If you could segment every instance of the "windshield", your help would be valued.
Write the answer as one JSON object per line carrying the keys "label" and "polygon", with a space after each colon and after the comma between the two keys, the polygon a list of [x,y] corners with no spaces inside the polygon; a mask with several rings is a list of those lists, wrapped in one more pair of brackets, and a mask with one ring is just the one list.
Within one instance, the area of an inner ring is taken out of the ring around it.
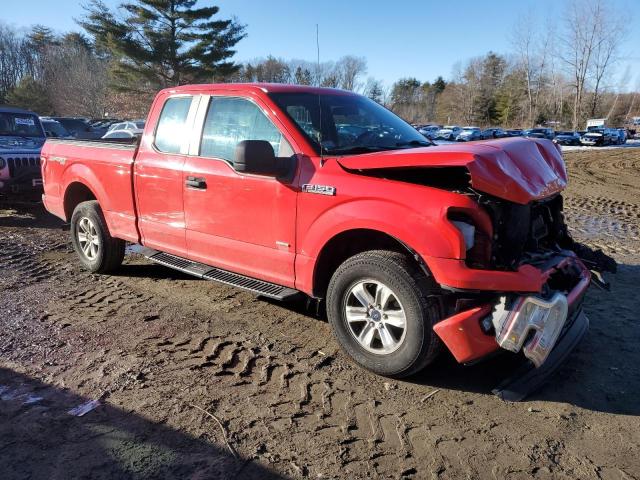
{"label": "windshield", "polygon": [[53,119],[59,122],[69,131],[73,133],[84,132],[89,130],[89,125],[83,121],[78,119],[68,118],[55,118]]}
{"label": "windshield", "polygon": [[392,149],[432,145],[429,141],[413,127],[374,101],[362,96],[326,93],[319,94],[311,93],[283,92],[269,94],[274,102],[290,117],[319,154],[321,143],[323,152],[330,154],[353,154]]}
{"label": "windshield", "polygon": [[44,137],[44,133],[39,122],[38,118],[34,115],[26,113],[18,113],[0,112],[0,135],[5,136],[38,137]]}

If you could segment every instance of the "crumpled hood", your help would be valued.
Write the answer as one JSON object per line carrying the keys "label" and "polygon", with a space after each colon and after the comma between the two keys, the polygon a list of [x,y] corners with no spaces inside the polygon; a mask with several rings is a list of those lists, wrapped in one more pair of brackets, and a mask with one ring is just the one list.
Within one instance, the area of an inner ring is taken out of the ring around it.
{"label": "crumpled hood", "polygon": [[427,168],[450,167],[465,167],[470,173],[472,187],[477,190],[515,203],[524,204],[548,197],[563,190],[567,183],[567,173],[560,151],[551,141],[544,139],[522,138],[507,138],[499,140],[401,150],[395,150],[362,155],[337,158],[339,164],[349,170],[394,169],[423,167]]}

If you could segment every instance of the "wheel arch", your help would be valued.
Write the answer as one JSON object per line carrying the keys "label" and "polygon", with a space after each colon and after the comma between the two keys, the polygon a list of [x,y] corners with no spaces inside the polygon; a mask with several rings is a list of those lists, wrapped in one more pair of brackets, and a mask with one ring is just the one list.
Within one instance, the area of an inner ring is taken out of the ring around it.
{"label": "wheel arch", "polygon": [[429,275],[428,268],[419,255],[407,245],[396,237],[379,230],[364,228],[353,228],[337,233],[324,244],[315,260],[312,277],[312,295],[317,298],[325,298],[329,282],[337,267],[349,258],[360,253],[371,250],[388,250],[405,254],[419,265]]}
{"label": "wheel arch", "polygon": [[64,191],[63,205],[65,218],[66,221],[70,221],[72,215],[77,205],[83,202],[93,200],[97,200],[97,197],[91,188],[84,183],[76,180],[71,182]]}

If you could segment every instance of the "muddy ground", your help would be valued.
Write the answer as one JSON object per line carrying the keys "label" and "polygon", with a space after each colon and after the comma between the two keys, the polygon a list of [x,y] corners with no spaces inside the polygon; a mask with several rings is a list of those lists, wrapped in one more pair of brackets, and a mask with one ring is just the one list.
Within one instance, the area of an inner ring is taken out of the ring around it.
{"label": "muddy ground", "polygon": [[[592,327],[583,342],[545,388],[523,403],[504,403],[490,392],[510,368],[511,358],[499,357],[472,367],[460,367],[446,354],[422,374],[401,382],[377,377],[353,365],[338,348],[325,321],[306,309],[304,302],[278,304],[235,289],[185,276],[130,254],[118,275],[100,277],[81,270],[70,248],[64,225],[37,207],[6,206],[0,212],[0,479],[139,478],[510,478],[640,479],[640,326],[638,322],[640,270],[640,149],[567,152],[571,182],[566,201],[569,221],[576,238],[614,254],[621,265],[610,294],[591,287],[585,303]],[[101,405],[80,418],[69,414],[68,410],[96,398]]]}

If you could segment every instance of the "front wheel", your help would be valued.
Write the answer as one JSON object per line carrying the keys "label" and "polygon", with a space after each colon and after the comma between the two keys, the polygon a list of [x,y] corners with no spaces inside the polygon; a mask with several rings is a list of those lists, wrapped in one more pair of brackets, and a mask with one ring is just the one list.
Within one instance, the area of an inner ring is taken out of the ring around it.
{"label": "front wheel", "polygon": [[117,269],[123,261],[125,250],[125,241],[111,236],[101,209],[97,201],[88,201],[78,204],[72,215],[70,229],[72,244],[83,266],[94,273],[106,273]]}
{"label": "front wheel", "polygon": [[327,314],[339,344],[357,363],[377,374],[399,378],[418,372],[433,360],[439,352],[441,343],[433,331],[433,325],[439,318],[438,308],[434,301],[427,298],[427,292],[434,287],[424,273],[403,254],[387,251],[369,251],[351,257],[336,270],[329,284],[327,295]]}

